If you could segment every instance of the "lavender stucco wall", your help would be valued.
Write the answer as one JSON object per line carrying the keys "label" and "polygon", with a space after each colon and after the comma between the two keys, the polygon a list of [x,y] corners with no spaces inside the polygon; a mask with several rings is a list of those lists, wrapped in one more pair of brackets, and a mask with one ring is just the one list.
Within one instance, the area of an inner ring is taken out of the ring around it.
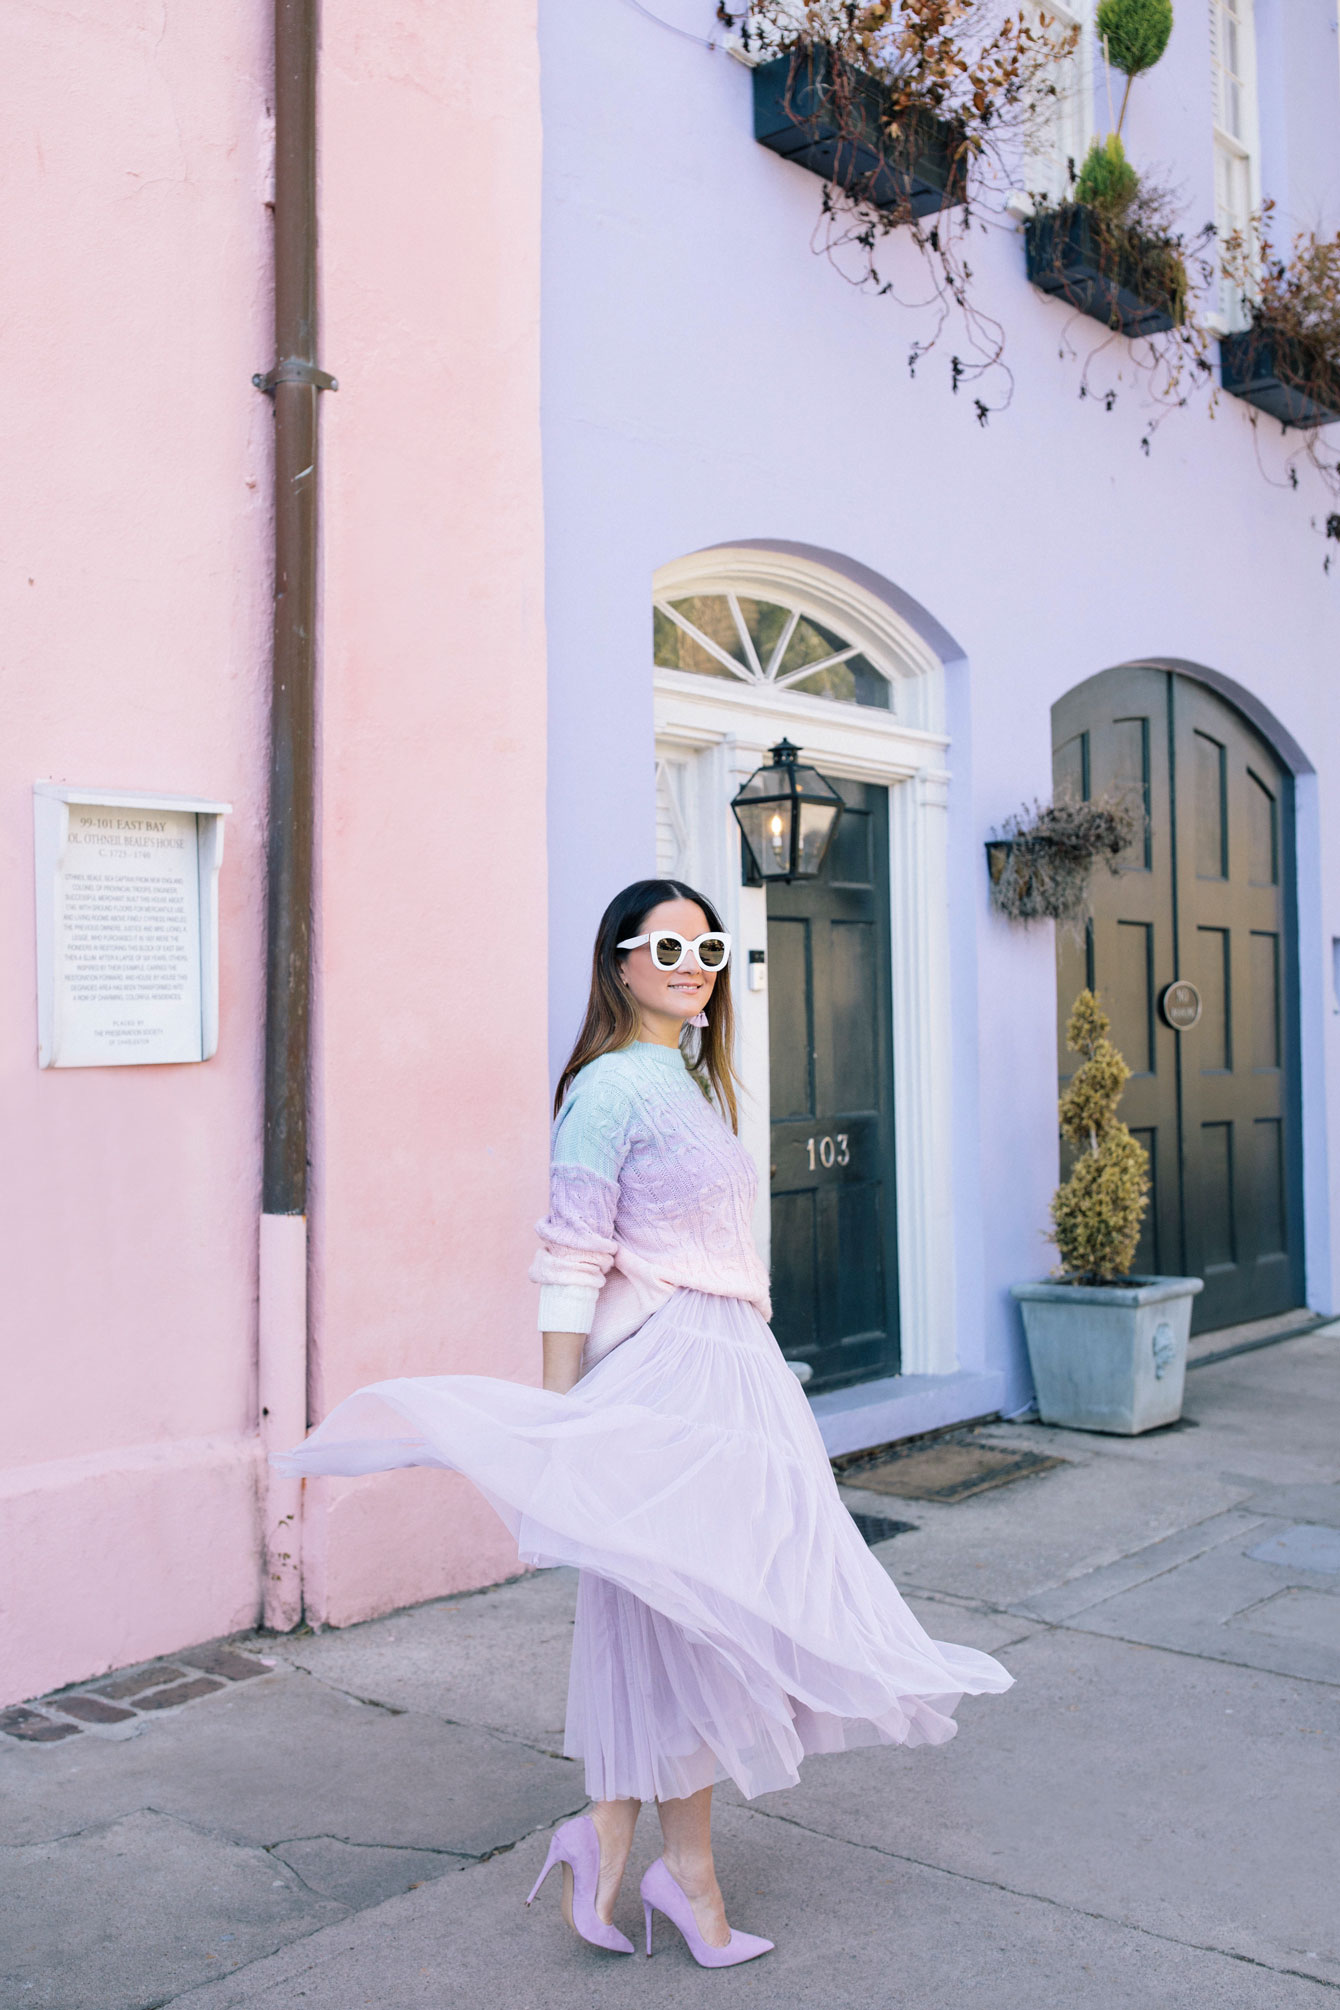
{"label": "lavender stucco wall", "polygon": [[[1067,689],[1106,666],[1151,655],[1205,664],[1249,690],[1316,766],[1315,815],[1301,822],[1304,1010],[1312,1117],[1307,1133],[1309,1295],[1333,1305],[1326,1140],[1335,1141],[1335,1021],[1321,1010],[1322,938],[1340,932],[1334,817],[1336,579],[1323,573],[1324,542],[1309,520],[1329,505],[1308,469],[1290,492],[1279,433],[1230,399],[1170,416],[1142,453],[1150,409],[1116,342],[1094,370],[1119,393],[1113,410],[1079,396],[1082,362],[1103,332],[1027,286],[1019,234],[995,228],[973,242],[981,300],[1008,328],[1014,400],[984,428],[947,383],[953,335],[908,378],[906,352],[925,320],[851,285],[810,248],[819,215],[819,182],[753,143],[749,72],[688,38],[715,32],[710,0],[662,0],[656,9],[682,36],[606,0],[542,0],[541,41],[546,153],[544,407],[550,636],[551,1061],[561,1057],[579,1007],[592,920],[610,890],[645,867],[652,851],[650,577],[657,564],[716,543],[773,538],[836,550],[884,575],[955,635],[965,659],[950,672],[957,1243],[961,1359],[1008,1367],[1012,1394],[1025,1391],[1009,1283],[1046,1267],[1045,1204],[1055,1176],[1055,982],[1050,930],[1012,931],[987,911],[980,842],[1004,814],[1050,787],[1050,706]],[[1184,8],[1165,60],[1134,92],[1127,136],[1135,159],[1167,164],[1195,228],[1212,202],[1209,61],[1204,10]],[[1316,71],[1292,121],[1289,159],[1335,187],[1340,77],[1322,6],[1291,14],[1276,60]],[[918,268],[893,254],[889,264],[912,289]],[[1282,158],[1277,136],[1266,149],[1267,178]]]}

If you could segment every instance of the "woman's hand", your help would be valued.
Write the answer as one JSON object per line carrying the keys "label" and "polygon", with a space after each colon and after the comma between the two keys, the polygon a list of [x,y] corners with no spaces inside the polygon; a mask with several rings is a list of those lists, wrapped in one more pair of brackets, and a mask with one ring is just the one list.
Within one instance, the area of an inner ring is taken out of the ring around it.
{"label": "woman's hand", "polygon": [[576,1385],[581,1373],[581,1358],[587,1335],[559,1332],[542,1334],[543,1348],[543,1387],[550,1392],[567,1393]]}

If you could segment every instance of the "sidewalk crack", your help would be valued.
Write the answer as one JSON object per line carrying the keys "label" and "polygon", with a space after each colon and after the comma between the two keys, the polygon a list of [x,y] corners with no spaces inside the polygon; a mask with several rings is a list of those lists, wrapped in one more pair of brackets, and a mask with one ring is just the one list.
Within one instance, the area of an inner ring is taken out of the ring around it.
{"label": "sidewalk crack", "polygon": [[1312,1972],[1268,1961],[1228,1948],[1181,1938],[1099,1910],[962,1869],[955,1868],[868,1841],[855,1841],[815,1827],[780,1812],[750,1805],[743,1812],[787,1825],[818,1839],[860,1850],[867,1850],[887,1860],[904,1863],[1016,1898],[1025,1898],[1058,1911],[1113,1926],[1163,1944],[1217,1956],[1261,1971],[1302,1979],[1340,1994],[1340,1981],[1333,1981]]}

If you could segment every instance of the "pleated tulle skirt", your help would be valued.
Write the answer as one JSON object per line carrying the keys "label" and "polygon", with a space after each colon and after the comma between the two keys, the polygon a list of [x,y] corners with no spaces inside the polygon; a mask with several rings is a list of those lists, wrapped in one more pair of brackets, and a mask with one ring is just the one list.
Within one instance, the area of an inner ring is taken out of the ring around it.
{"label": "pleated tulle skirt", "polygon": [[406,1378],[374,1384],[345,1400],[299,1448],[274,1462],[289,1474],[354,1474],[420,1464],[460,1470],[473,1480],[515,1535],[523,1562],[580,1569],[565,1750],[584,1761],[593,1798],[676,1799],[729,1776],[750,1797],[796,1783],[802,1757],[871,1743],[940,1744],[954,1735],[953,1713],[963,1694],[1001,1693],[1012,1684],[1006,1669],[982,1652],[929,1639],[867,1547],[840,1499],[815,1420],[765,1321],[745,1302],[681,1290],[565,1395],[477,1376]]}

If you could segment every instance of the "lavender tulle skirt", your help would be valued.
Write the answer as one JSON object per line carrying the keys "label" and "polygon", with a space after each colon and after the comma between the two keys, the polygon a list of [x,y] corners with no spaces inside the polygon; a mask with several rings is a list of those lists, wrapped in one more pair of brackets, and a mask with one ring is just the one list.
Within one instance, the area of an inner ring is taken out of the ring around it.
{"label": "lavender tulle skirt", "polygon": [[299,1448],[274,1462],[288,1474],[357,1474],[419,1464],[460,1470],[475,1483],[514,1534],[524,1562],[580,1569],[565,1752],[585,1760],[588,1792],[595,1798],[677,1799],[729,1777],[749,1798],[795,1784],[802,1757],[876,1743],[940,1744],[954,1735],[953,1713],[963,1695],[1004,1692],[1013,1678],[986,1653],[929,1639],[867,1547],[842,1503],[809,1405],[758,1311],[741,1301],[681,1290],[564,1395],[481,1376],[402,1378],[369,1386],[342,1402]]}

